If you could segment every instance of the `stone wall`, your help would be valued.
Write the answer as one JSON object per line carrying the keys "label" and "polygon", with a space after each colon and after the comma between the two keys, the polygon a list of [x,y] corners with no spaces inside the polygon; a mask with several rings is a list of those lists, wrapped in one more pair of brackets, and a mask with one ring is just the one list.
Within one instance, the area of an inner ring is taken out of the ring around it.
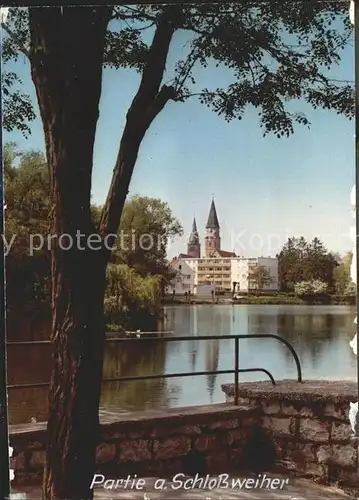
{"label": "stone wall", "polygon": [[[348,418],[349,402],[357,401],[357,387],[355,383],[332,381],[311,381],[300,383],[289,381],[280,381],[275,387],[268,382],[243,383],[239,385],[239,406],[233,406],[234,384],[223,385],[227,403],[187,408],[174,408],[162,412],[150,411],[143,413],[120,414],[105,412],[100,414],[100,436],[97,449],[98,472],[110,477],[120,478],[128,475],[169,477],[181,472],[187,475],[254,472],[279,472],[294,476],[307,477],[326,484],[334,483],[349,492],[359,493],[358,450],[358,439],[352,435]],[[10,426],[10,444],[14,449],[12,467],[15,471],[15,483],[34,481],[38,482],[41,478],[45,459],[46,433],[45,423]]]}
{"label": "stone wall", "polygon": [[[255,408],[243,408],[225,404],[174,409],[159,413],[150,411],[125,415],[101,413],[100,418],[101,423],[99,443],[97,449],[98,472],[110,477],[120,478],[129,475],[168,477],[180,472],[187,474],[227,472],[241,468],[247,452],[251,447],[251,442],[260,418],[260,410]],[[12,467],[15,471],[15,483],[34,481],[38,482],[41,478],[45,459],[46,434],[45,423],[10,426],[10,444],[14,449]]]}
{"label": "stone wall", "polygon": [[[359,493],[358,448],[358,439],[354,437],[348,419],[349,402],[357,402],[357,386],[355,382],[325,381],[309,381],[301,383],[290,381],[281,381],[275,386],[268,382],[239,383],[239,404],[262,408],[261,426],[270,442],[265,446],[268,463],[272,461],[271,469],[303,477],[308,477],[327,484],[334,483],[346,490]],[[228,402],[234,400],[234,383],[221,386]]]}

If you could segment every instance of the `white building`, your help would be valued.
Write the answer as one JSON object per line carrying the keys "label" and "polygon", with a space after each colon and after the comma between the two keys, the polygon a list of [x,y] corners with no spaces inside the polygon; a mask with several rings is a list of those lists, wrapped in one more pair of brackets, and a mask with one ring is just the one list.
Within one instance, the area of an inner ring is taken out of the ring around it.
{"label": "white building", "polygon": [[[206,295],[210,287],[214,287],[215,291],[232,292],[234,287],[234,283],[236,283],[236,293],[253,291],[258,290],[263,291],[274,292],[278,290],[278,262],[276,258],[266,257],[253,258],[237,257],[231,257],[195,258],[180,254],[180,256],[172,261],[171,265],[178,273],[176,277],[168,288],[170,293],[183,294],[190,290],[192,294],[196,294],[201,295],[201,290],[207,290]],[[261,272],[258,268],[265,270]],[[262,274],[263,278],[258,277]]]}
{"label": "white building", "polygon": [[278,278],[278,262],[277,258],[268,257],[248,258],[242,258],[238,257],[231,259],[231,278],[232,288],[234,282],[237,283],[236,292],[238,293],[258,290],[272,292],[277,291],[279,287]]}
{"label": "white building", "polygon": [[173,294],[173,292],[177,295],[183,295],[189,292],[194,295],[195,291],[195,273],[193,269],[186,262],[178,258],[174,258],[170,264],[171,267],[176,274],[171,283],[167,286],[166,291],[167,294]]}

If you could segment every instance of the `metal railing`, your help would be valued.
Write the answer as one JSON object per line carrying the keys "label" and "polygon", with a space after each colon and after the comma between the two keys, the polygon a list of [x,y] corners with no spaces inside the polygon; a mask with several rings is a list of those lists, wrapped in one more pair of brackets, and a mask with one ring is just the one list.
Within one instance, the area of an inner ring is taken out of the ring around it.
{"label": "metal railing", "polygon": [[[273,334],[254,334],[226,335],[184,336],[162,337],[142,337],[138,337],[110,338],[106,339],[106,343],[131,342],[147,342],[151,341],[158,342],[171,342],[201,340],[233,340],[235,344],[234,353],[234,369],[230,370],[199,371],[197,372],[181,372],[165,374],[142,375],[136,376],[122,376],[110,378],[104,378],[102,382],[129,381],[150,380],[170,378],[178,378],[192,376],[234,374],[234,404],[238,406],[239,394],[239,373],[262,372],[268,376],[273,385],[276,385],[275,380],[271,373],[267,369],[257,367],[241,369],[239,367],[239,339],[266,338],[272,338],[286,345],[293,357],[297,368],[297,382],[302,383],[302,372],[299,358],[295,350],[291,344],[280,336]],[[8,389],[33,388],[49,386],[50,382],[41,382],[43,383],[19,384],[7,385]],[[7,342],[8,346],[40,345],[51,344],[50,340],[32,341]]]}

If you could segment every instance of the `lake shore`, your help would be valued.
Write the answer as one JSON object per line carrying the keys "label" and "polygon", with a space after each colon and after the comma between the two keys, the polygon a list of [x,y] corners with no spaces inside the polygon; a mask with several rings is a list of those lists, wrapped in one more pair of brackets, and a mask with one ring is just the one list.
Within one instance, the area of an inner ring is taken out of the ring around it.
{"label": "lake shore", "polygon": [[329,296],[324,298],[312,299],[309,300],[294,296],[281,294],[275,295],[273,295],[245,296],[235,299],[221,296],[213,298],[192,298],[189,300],[184,297],[169,297],[164,299],[162,304],[165,306],[186,306],[207,305],[239,305],[302,305],[356,305],[356,298],[351,296]]}

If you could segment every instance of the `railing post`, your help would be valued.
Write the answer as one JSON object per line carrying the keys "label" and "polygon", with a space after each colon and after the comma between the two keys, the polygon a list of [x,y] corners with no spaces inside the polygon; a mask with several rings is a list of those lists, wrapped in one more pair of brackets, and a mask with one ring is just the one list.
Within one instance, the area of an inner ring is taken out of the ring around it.
{"label": "railing post", "polygon": [[235,382],[235,393],[234,404],[238,406],[238,402],[239,394],[238,396],[239,386],[238,388],[239,380],[239,339],[236,335],[235,340],[235,372],[234,376]]}

